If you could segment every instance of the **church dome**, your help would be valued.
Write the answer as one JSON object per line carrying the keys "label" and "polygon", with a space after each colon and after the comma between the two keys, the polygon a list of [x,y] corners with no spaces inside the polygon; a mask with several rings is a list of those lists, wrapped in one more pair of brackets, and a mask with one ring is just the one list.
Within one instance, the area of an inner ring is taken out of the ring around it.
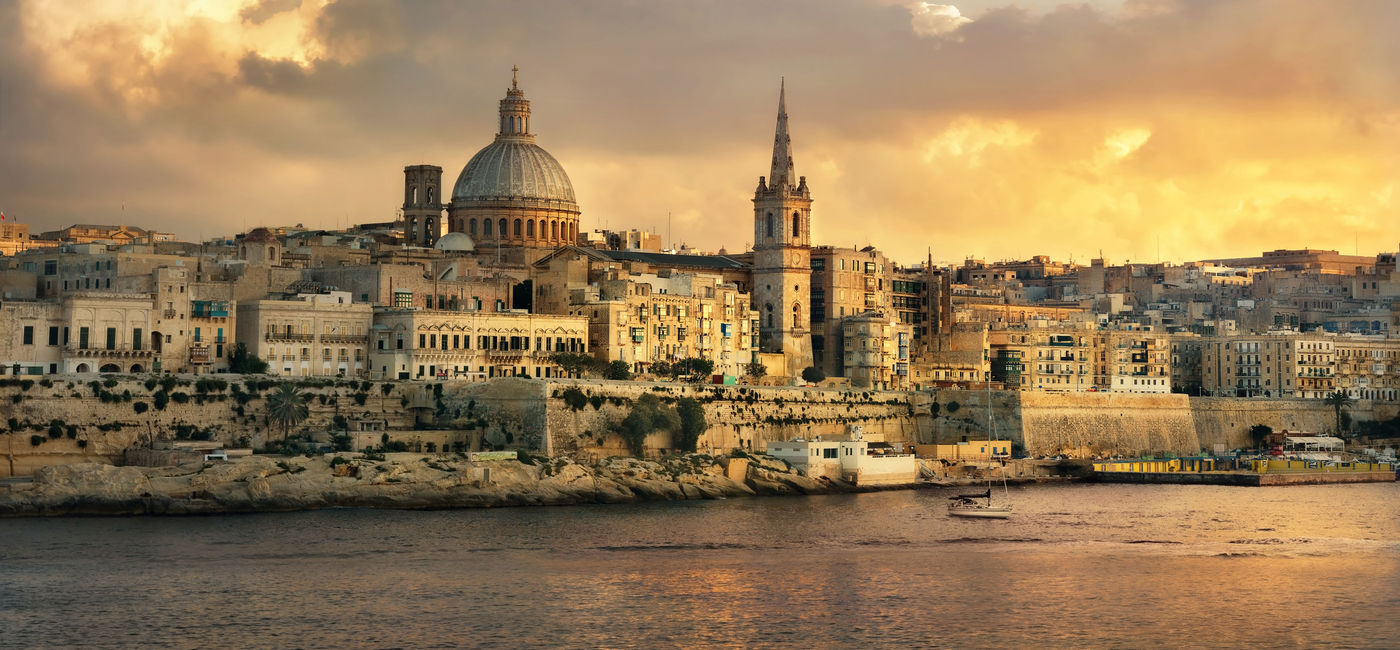
{"label": "church dome", "polygon": [[467,234],[460,232],[452,232],[445,235],[435,244],[435,248],[440,251],[451,252],[470,252],[475,250],[475,245],[472,239]]}
{"label": "church dome", "polygon": [[496,141],[482,149],[468,162],[455,183],[451,199],[453,203],[465,201],[493,201],[507,199],[527,199],[560,203],[577,210],[573,187],[563,167],[545,149],[522,137],[498,137]]}

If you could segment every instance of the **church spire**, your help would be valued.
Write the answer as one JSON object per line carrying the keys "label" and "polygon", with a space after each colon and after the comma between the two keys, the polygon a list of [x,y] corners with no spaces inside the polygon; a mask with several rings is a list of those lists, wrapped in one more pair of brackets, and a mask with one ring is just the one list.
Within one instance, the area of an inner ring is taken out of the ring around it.
{"label": "church spire", "polygon": [[780,94],[771,171],[768,181],[768,187],[775,188],[782,186],[794,187],[795,175],[790,140],[788,132],[788,119],[785,108],[785,80],[781,80],[780,85]]}

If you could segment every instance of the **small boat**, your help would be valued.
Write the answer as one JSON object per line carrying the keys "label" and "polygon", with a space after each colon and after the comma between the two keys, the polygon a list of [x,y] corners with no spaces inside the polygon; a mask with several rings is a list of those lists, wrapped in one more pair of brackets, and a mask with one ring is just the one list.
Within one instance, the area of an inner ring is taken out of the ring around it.
{"label": "small boat", "polygon": [[[992,478],[989,470],[986,492],[978,494],[965,494],[949,497],[948,516],[968,518],[1007,519],[1012,515],[1012,506],[1009,500],[1009,491],[1006,482],[1004,466],[1002,473],[1003,483],[1003,492],[1006,500],[1004,505],[995,506],[992,502]],[[987,399],[988,442],[991,444],[993,424],[991,410],[990,383],[988,382]]]}
{"label": "small boat", "polygon": [[1012,507],[1009,503],[1005,505],[997,506],[992,505],[991,496],[991,487],[983,494],[957,495],[949,498],[948,514],[954,517],[1004,519],[1009,518],[1012,512]]}

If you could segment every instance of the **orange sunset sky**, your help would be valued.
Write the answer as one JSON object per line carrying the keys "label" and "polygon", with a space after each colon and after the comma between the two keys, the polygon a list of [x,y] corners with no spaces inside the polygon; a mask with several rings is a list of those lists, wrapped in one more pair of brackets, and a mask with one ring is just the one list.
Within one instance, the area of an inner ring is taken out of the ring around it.
{"label": "orange sunset sky", "polygon": [[950,4],[872,0],[489,2],[257,0],[158,1],[0,0],[0,209],[42,231],[76,223],[130,223],[194,238],[230,235],[261,224],[324,227],[392,219],[402,196],[402,166],[423,162],[441,165],[449,185],[474,152],[491,141],[512,65],[519,65],[538,139],[570,173],[583,213],[583,229],[643,227],[665,234],[670,212],[673,243],[738,252],[749,243],[753,188],[769,164],[779,79],[785,76],[796,166],[813,190],[813,241],[841,246],[874,244],[899,261],[1018,258],[1038,254],[1084,262],[1102,252],[1113,263],[1251,255],[1276,248],[1328,248],[1368,255],[1400,247],[1396,187],[1400,167],[1400,2],[1377,0],[1105,0],[1089,2],[969,0]]}

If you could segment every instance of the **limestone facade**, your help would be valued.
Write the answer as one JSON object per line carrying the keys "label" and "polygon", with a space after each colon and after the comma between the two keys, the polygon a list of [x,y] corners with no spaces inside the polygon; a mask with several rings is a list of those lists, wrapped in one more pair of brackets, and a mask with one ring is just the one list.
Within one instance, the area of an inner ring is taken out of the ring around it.
{"label": "limestone facade", "polygon": [[843,360],[845,375],[850,379],[853,386],[863,388],[868,387],[880,390],[903,390],[909,386],[912,337],[912,326],[898,321],[877,311],[847,317],[842,322],[844,351]]}
{"label": "limestone facade", "polygon": [[1319,334],[1277,334],[1225,337],[1211,337],[1204,340],[1202,355],[1202,388],[1205,395],[1250,397],[1298,397],[1308,399],[1322,399],[1336,389],[1335,341],[1330,337]]}
{"label": "limestone facade", "polygon": [[268,362],[270,374],[291,377],[326,376],[363,377],[368,375],[369,330],[372,324],[373,308],[368,304],[354,302],[348,292],[329,292],[322,294],[300,294],[290,299],[267,299],[242,302],[237,305],[237,318],[244,325],[236,332],[237,341],[245,345],[249,352]]}
{"label": "limestone facade", "polygon": [[780,94],[775,142],[770,175],[767,179],[760,177],[754,197],[754,234],[752,304],[759,317],[759,339],[761,352],[782,353],[786,362],[786,369],[769,368],[769,374],[795,376],[813,363],[810,310],[811,304],[810,226],[812,199],[804,177],[795,176],[783,88]]}
{"label": "limestone facade", "polygon": [[562,376],[562,370],[551,359],[557,353],[588,354],[588,320],[581,316],[498,312],[404,309],[382,307],[374,310],[369,375],[376,379],[457,379],[480,380],[498,377],[552,378]]}

